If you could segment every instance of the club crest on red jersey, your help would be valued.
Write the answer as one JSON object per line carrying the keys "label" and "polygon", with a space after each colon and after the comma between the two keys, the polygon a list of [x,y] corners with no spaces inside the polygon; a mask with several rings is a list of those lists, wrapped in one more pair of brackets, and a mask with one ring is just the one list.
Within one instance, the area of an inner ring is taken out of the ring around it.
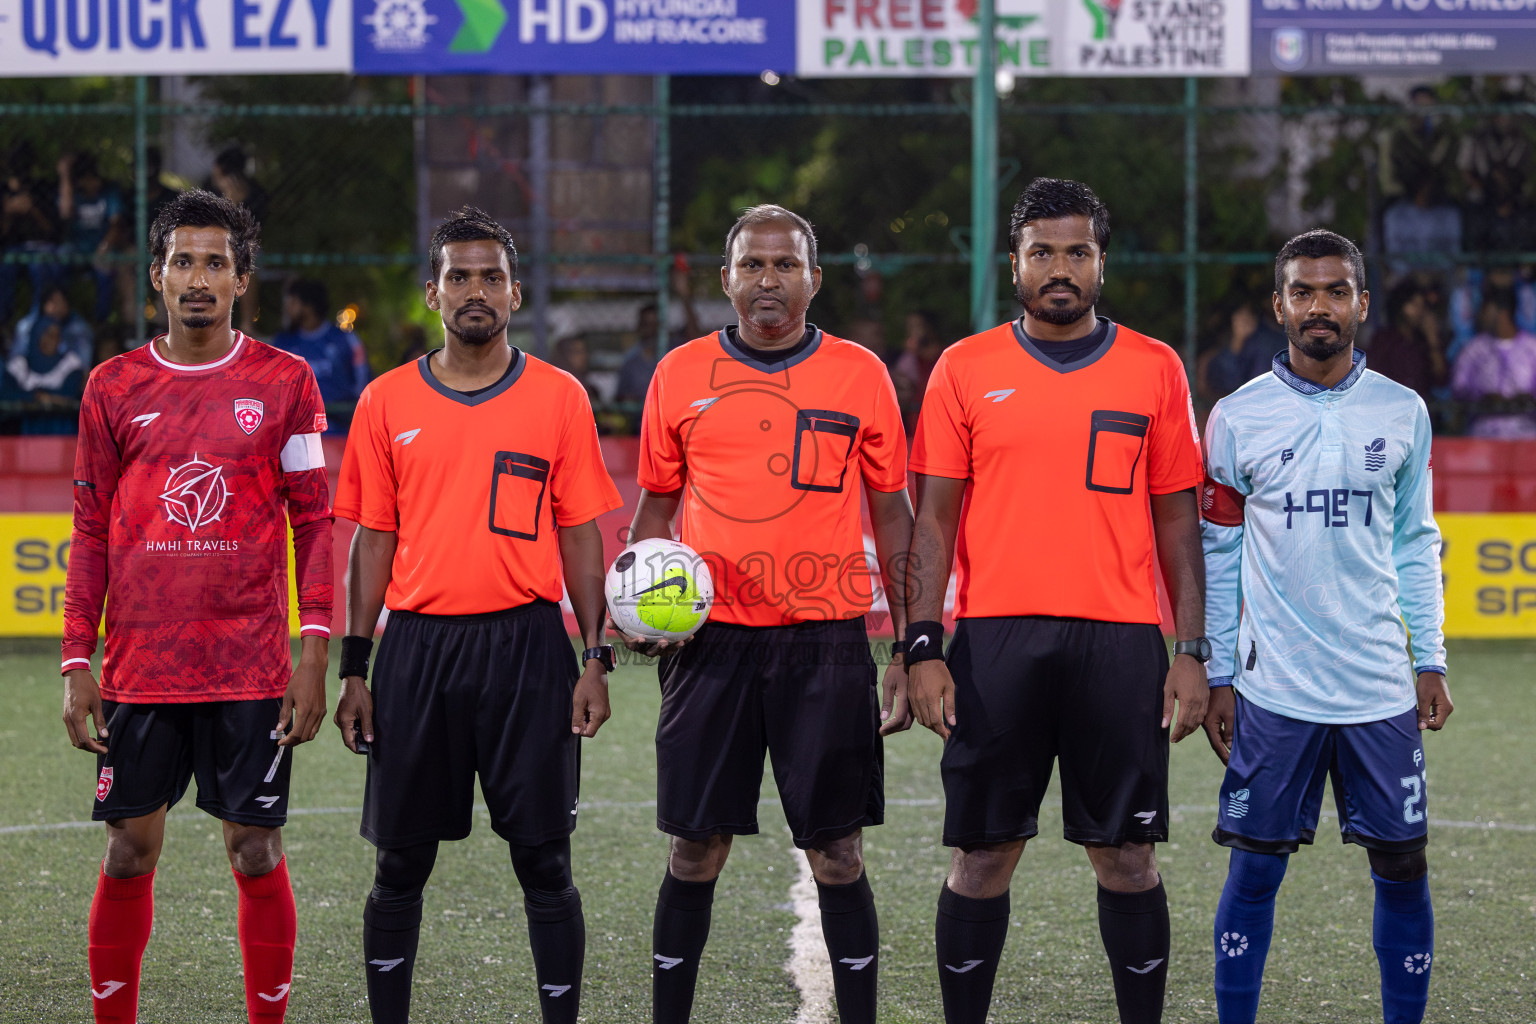
{"label": "club crest on red jersey", "polygon": [[103,767],[100,772],[96,792],[96,799],[98,802],[104,800],[110,792],[113,782],[113,767]]}
{"label": "club crest on red jersey", "polygon": [[252,434],[260,425],[264,416],[264,404],[261,400],[242,398],[234,400],[234,414],[237,425],[248,435]]}

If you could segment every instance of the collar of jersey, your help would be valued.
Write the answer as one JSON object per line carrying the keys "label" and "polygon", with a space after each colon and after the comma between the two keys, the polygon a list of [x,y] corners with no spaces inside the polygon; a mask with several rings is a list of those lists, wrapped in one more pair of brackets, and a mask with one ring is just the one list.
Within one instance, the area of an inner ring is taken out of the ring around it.
{"label": "collar of jersey", "polygon": [[520,377],[526,365],[526,355],[513,345],[513,363],[500,381],[487,390],[472,396],[449,388],[436,378],[429,366],[430,352],[418,359],[417,364],[421,377],[430,388],[449,399],[463,405],[474,407],[494,399],[507,391]]}
{"label": "collar of jersey", "polygon": [[1060,374],[1064,374],[1085,368],[1098,361],[1109,352],[1115,341],[1119,326],[1105,317],[1097,317],[1097,321],[1109,325],[1106,335],[1101,344],[1082,359],[1066,364],[1061,363],[1042,352],[1025,331],[1023,327],[1023,318],[1021,317],[1012,323],[1013,332],[1016,340],[1021,347],[1043,366]]}
{"label": "collar of jersey", "polygon": [[764,361],[744,350],[735,339],[735,330],[731,327],[722,328],[717,334],[720,345],[732,358],[764,373],[773,374],[779,373],[810,358],[819,348],[822,337],[821,329],[807,322],[806,329],[812,336],[810,343],[801,351],[792,357],[774,361]]}
{"label": "collar of jersey", "polygon": [[246,336],[236,329],[234,343],[226,354],[218,359],[206,363],[190,364],[177,363],[160,356],[155,343],[168,335],[160,335],[150,341],[147,347],[152,360],[160,367],[171,371],[184,374],[205,372],[225,367],[233,363],[242,351]]}
{"label": "collar of jersey", "polygon": [[1353,365],[1351,370],[1344,378],[1331,388],[1325,388],[1296,374],[1291,368],[1288,349],[1275,355],[1272,365],[1273,373],[1281,380],[1294,390],[1304,395],[1311,396],[1329,392],[1338,393],[1346,391],[1358,381],[1366,369],[1364,353],[1357,349],[1352,354]]}

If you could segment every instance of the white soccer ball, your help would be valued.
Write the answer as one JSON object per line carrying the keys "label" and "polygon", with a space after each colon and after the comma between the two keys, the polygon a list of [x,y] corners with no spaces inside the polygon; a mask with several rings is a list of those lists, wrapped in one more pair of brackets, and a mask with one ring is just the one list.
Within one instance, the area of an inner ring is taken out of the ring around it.
{"label": "white soccer ball", "polygon": [[606,576],[607,607],[614,624],[626,635],[647,640],[681,640],[695,633],[707,619],[714,597],[712,576],[705,560],[688,546],[670,539],[650,538],[629,545],[616,559]]}

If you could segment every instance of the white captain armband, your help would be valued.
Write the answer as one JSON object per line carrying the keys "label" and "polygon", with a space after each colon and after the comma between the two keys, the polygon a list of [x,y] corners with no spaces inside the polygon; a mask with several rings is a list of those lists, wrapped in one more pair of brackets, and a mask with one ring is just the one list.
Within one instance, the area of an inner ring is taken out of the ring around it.
{"label": "white captain armband", "polygon": [[294,434],[284,445],[280,454],[281,467],[286,474],[324,468],[324,458],[320,433]]}

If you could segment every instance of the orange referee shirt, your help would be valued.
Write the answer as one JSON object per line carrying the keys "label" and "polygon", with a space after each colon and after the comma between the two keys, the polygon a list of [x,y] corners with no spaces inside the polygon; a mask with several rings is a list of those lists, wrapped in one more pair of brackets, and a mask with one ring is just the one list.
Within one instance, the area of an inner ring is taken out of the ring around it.
{"label": "orange referee shirt", "polygon": [[622,504],[603,463],[589,400],[581,384],[565,372],[515,349],[512,368],[496,385],[471,397],[447,388],[432,375],[427,356],[380,376],[362,392],[350,430],[334,506],[335,513],[374,530],[398,532],[398,541],[385,602],[390,609],[440,615],[460,615],[499,611],[541,599],[559,602],[563,591],[556,527],[582,524]]}
{"label": "orange referee shirt", "polygon": [[649,386],[642,423],[638,482],[649,491],[664,493],[684,488],[678,519],[679,539],[708,559],[717,591],[711,621],[754,626],[779,626],[803,621],[853,618],[869,611],[878,565],[865,552],[860,514],[860,481],[887,493],[905,488],[906,441],[893,387],[883,363],[866,348],[807,327],[814,335],[802,352],[773,362],[763,362],[738,346],[734,327],[692,341],[665,355]]}
{"label": "orange referee shirt", "polygon": [[963,340],[944,351],[931,376],[920,413],[910,467],[913,472],[968,481],[957,541],[958,583],[955,617],[1046,615],[1130,623],[1159,623],[1154,570],[1154,535],[1148,496],[1197,487],[1203,479],[1201,455],[1184,368],[1177,354],[1164,344],[1111,323],[1104,343],[1082,360],[1062,366],[1039,351],[1015,321]]}

